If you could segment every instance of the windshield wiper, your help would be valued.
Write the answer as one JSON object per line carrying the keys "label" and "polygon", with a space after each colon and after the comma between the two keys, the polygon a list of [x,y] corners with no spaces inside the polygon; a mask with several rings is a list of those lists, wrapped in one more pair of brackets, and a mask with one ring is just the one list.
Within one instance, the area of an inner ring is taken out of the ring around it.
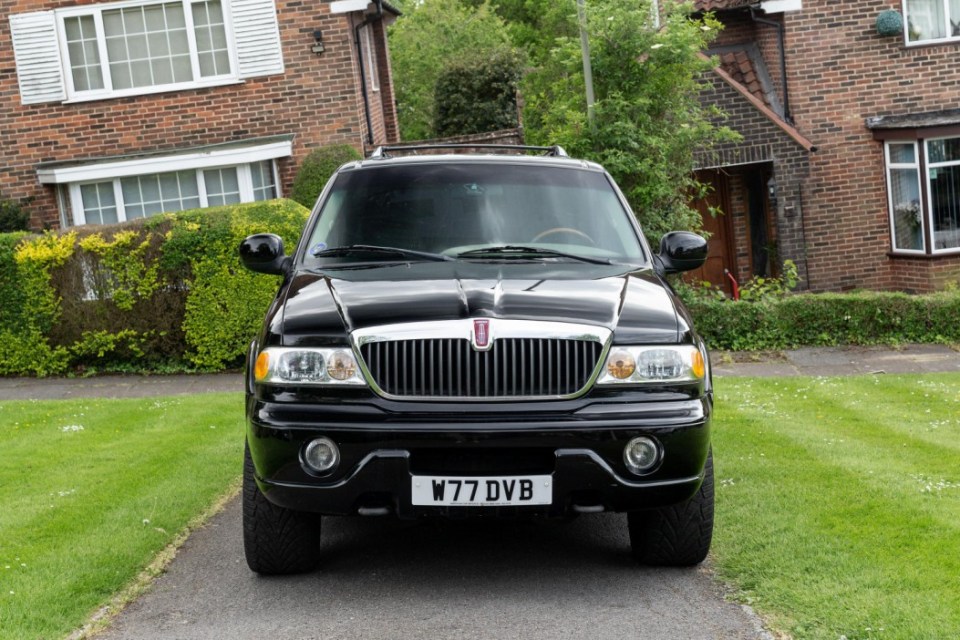
{"label": "windshield wiper", "polygon": [[515,258],[540,257],[548,257],[565,258],[593,264],[609,265],[614,263],[610,260],[605,258],[597,258],[569,253],[543,248],[513,245],[504,245],[470,250],[457,255],[457,259],[470,258],[482,258],[487,257],[511,259]]}
{"label": "windshield wiper", "polygon": [[340,257],[360,253],[375,253],[390,254],[410,258],[416,258],[428,261],[453,261],[451,257],[439,254],[401,248],[360,244],[317,250],[311,250],[310,255],[317,258],[332,257]]}

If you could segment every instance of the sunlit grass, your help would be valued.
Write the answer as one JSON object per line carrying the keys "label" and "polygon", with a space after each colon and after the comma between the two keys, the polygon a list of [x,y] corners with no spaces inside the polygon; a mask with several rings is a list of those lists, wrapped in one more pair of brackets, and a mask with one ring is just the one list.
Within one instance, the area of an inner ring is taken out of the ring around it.
{"label": "sunlit grass", "polygon": [[76,628],[127,584],[193,519],[224,493],[241,470],[243,413],[242,395],[236,394],[207,394],[195,397],[122,400],[0,401],[0,638],[60,638]]}
{"label": "sunlit grass", "polygon": [[798,638],[859,639],[960,638],[960,375],[876,376],[841,378],[720,379],[714,435],[717,487],[717,522],[714,555],[719,574],[739,587],[741,598],[769,617],[775,627]]}

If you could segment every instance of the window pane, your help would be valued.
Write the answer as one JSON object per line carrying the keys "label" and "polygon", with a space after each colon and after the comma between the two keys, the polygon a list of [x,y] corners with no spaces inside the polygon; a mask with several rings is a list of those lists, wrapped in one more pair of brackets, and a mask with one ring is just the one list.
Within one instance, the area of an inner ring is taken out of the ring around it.
{"label": "window pane", "polygon": [[151,32],[162,32],[166,31],[166,27],[164,15],[164,10],[163,6],[158,5],[144,6],[143,13],[146,31]]}
{"label": "window pane", "polygon": [[121,10],[124,32],[127,34],[141,34],[145,32],[145,23],[143,13],[143,6],[126,10]]}
{"label": "window pane", "polygon": [[148,35],[148,43],[151,56],[161,57],[169,55],[170,51],[169,45],[166,33],[163,32],[159,33],[152,33]]}
{"label": "window pane", "polygon": [[173,57],[171,61],[173,69],[174,77],[176,82],[186,82],[193,79],[193,73],[189,55],[179,56]]}
{"label": "window pane", "polygon": [[902,164],[915,164],[916,162],[915,146],[912,144],[890,144],[889,147],[890,159],[891,163]]}
{"label": "window pane", "polygon": [[217,205],[237,203],[241,202],[236,168],[204,170],[204,178],[209,205],[213,206]]}
{"label": "window pane", "polygon": [[81,185],[80,190],[85,219],[87,224],[109,224],[117,222],[117,212],[112,181],[93,184]]}
{"label": "window pane", "polygon": [[155,202],[160,200],[160,193],[158,176],[154,175],[152,176],[146,176],[139,178],[141,191],[144,202]]}
{"label": "window pane", "polygon": [[120,180],[125,206],[128,212],[135,211],[137,216],[148,216],[163,212],[173,212],[199,206],[195,171],[182,171],[126,178]]}
{"label": "window pane", "polygon": [[950,166],[930,169],[930,187],[931,207],[933,215],[933,242],[935,250],[952,249],[960,247],[960,166]]}
{"label": "window pane", "polygon": [[115,88],[121,89],[186,82],[193,79],[189,56],[189,47],[183,22],[183,6],[178,3],[166,3],[104,11],[103,20],[107,38],[108,54]]}
{"label": "window pane", "polygon": [[201,77],[207,77],[226,74],[230,73],[229,58],[226,45],[226,37],[222,13],[219,0],[213,0],[206,2],[195,2],[192,6],[192,11],[201,73]]}
{"label": "window pane", "polygon": [[133,86],[129,65],[125,63],[118,64],[110,64],[110,73],[114,89],[124,89],[131,88]]}
{"label": "window pane", "polygon": [[82,18],[66,18],[64,21],[66,36],[68,42],[74,42],[82,40],[80,22]]}
{"label": "window pane", "polygon": [[943,38],[947,36],[946,19],[944,15],[944,6],[942,0],[907,0],[908,20],[908,40],[912,42],[916,41]]}
{"label": "window pane", "polygon": [[250,165],[254,196],[254,200],[268,200],[276,197],[276,192],[273,178],[272,161],[267,160],[256,163]]}
{"label": "window pane", "polygon": [[917,169],[890,169],[890,175],[891,197],[893,209],[894,247],[898,249],[913,250],[923,250],[923,213],[920,200],[919,181]]}
{"label": "window pane", "polygon": [[950,138],[952,139],[933,140],[928,142],[928,161],[931,163],[936,163],[960,161],[960,138]]}
{"label": "window pane", "polygon": [[102,19],[106,38],[114,36],[121,36],[124,34],[123,21],[122,16],[120,11],[107,11],[102,13]]}
{"label": "window pane", "polygon": [[66,18],[64,22],[67,39],[67,48],[73,82],[75,91],[82,91],[100,89],[104,87],[100,63],[99,50],[97,44],[94,20],[92,15]]}
{"label": "window pane", "polygon": [[174,82],[173,70],[169,60],[154,60],[151,65],[152,74],[156,84],[169,84]]}

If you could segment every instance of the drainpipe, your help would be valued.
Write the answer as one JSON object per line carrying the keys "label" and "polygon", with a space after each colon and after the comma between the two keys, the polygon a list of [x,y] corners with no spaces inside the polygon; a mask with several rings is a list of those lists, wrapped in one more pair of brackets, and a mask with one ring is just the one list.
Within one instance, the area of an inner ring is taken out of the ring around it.
{"label": "drainpipe", "polygon": [[751,6],[750,11],[751,18],[754,22],[774,27],[777,29],[780,54],[780,69],[783,86],[783,94],[784,116],[785,121],[793,125],[794,123],[790,110],[785,51],[785,32],[784,25],[780,22],[760,17],[756,14],[755,7]]}
{"label": "drainpipe", "polygon": [[377,12],[367,18],[355,27],[354,32],[360,70],[361,88],[366,123],[368,132],[367,137],[368,143],[371,147],[374,143],[372,122],[364,63],[363,50],[359,34],[361,29],[379,20],[382,20],[383,14],[383,7],[382,0],[376,0]]}

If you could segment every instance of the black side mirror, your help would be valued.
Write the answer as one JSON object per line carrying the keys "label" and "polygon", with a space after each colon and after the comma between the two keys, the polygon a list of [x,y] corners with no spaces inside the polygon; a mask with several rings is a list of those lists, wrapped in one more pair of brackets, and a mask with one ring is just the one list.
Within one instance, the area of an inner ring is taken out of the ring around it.
{"label": "black side mirror", "polygon": [[255,272],[276,275],[284,275],[291,259],[285,255],[283,240],[275,234],[256,234],[248,237],[240,244],[239,251],[240,258],[245,267]]}
{"label": "black side mirror", "polygon": [[708,255],[708,245],[706,240],[697,234],[685,231],[678,231],[668,233],[662,237],[658,257],[666,274],[683,272],[702,267]]}

